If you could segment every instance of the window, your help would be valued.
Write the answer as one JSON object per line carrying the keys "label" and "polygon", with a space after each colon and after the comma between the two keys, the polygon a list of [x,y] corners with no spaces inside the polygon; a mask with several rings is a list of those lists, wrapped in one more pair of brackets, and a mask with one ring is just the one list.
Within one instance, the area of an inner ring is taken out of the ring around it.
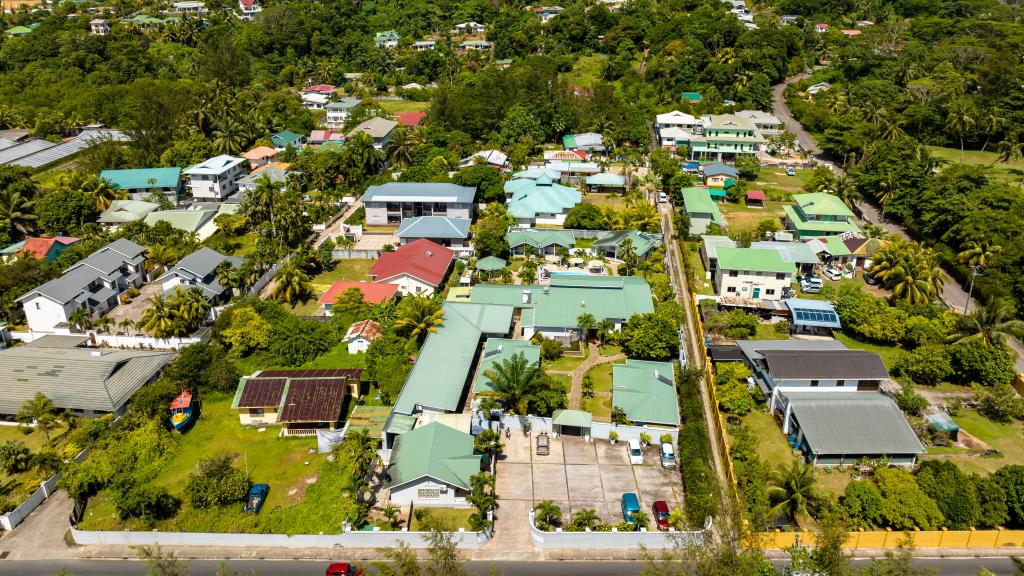
{"label": "window", "polygon": [[819,381],[817,380],[811,380],[810,385],[812,387],[816,387],[819,385]]}
{"label": "window", "polygon": [[734,293],[736,292],[736,288],[734,286],[731,286],[727,287],[727,292],[730,293]]}
{"label": "window", "polygon": [[264,409],[262,408],[250,408],[250,412],[249,412],[251,417],[260,418],[264,417]]}
{"label": "window", "polygon": [[729,277],[738,277],[739,272],[736,270],[730,270],[729,273]]}
{"label": "window", "polygon": [[766,295],[775,295],[775,290],[773,289],[766,289],[765,292]]}
{"label": "window", "polygon": [[417,497],[420,499],[440,499],[440,488],[419,488],[417,491]]}
{"label": "window", "polygon": [[37,302],[36,301],[35,306],[37,310],[41,309],[39,302]]}
{"label": "window", "polygon": [[776,276],[776,280],[785,280],[786,276],[786,273],[777,273]]}
{"label": "window", "polygon": [[845,381],[843,380],[837,380],[836,382],[836,386],[838,387],[842,387],[845,386]]}

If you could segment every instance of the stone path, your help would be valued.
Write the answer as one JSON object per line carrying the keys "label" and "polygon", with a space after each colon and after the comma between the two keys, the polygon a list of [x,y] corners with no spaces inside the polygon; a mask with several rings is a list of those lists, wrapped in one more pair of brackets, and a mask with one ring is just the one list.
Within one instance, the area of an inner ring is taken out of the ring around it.
{"label": "stone path", "polygon": [[586,359],[577,367],[571,371],[547,371],[551,374],[567,375],[571,376],[571,388],[568,400],[568,409],[579,409],[582,395],[582,383],[584,374],[595,366],[602,364],[615,362],[626,358],[625,354],[621,353],[609,356],[601,356],[599,347],[596,343],[590,342],[588,344],[589,353]]}

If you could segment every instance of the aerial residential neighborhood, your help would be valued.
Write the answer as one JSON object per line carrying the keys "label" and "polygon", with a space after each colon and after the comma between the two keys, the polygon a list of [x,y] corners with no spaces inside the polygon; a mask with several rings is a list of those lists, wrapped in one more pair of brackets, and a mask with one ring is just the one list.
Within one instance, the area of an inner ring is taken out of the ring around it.
{"label": "aerial residential neighborhood", "polygon": [[811,5],[773,0],[675,3],[610,0],[547,6],[504,3],[179,2],[2,0],[0,9],[0,382],[0,572],[15,574],[485,574],[1015,574],[1024,555],[1024,202],[1024,73],[1020,3],[977,0]]}

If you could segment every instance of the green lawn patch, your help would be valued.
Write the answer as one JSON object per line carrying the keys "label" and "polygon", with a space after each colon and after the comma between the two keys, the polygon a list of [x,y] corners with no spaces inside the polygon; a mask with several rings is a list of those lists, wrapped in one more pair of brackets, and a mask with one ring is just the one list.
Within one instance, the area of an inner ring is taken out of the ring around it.
{"label": "green lawn patch", "polygon": [[686,264],[686,271],[693,279],[697,294],[702,295],[715,295],[711,279],[705,279],[707,272],[704,266],[703,261],[698,250],[690,248],[700,245],[695,242],[690,242],[680,245],[680,251],[689,260]]}
{"label": "green lawn patch", "polygon": [[597,240],[594,238],[581,238],[575,240],[575,249],[586,248],[592,248]]}
{"label": "green lawn patch", "polygon": [[431,103],[430,101],[394,100],[385,100],[376,102],[382,109],[389,113],[393,114],[403,112],[425,112],[429,110]]}
{"label": "green lawn patch", "polygon": [[753,339],[762,340],[789,340],[789,333],[780,333],[776,331],[774,325],[762,323],[758,325],[756,334]]}
{"label": "green lawn patch", "polygon": [[592,414],[592,420],[600,422],[611,422],[612,399],[609,397],[595,397],[589,398],[583,398],[581,401],[580,409]]}
{"label": "green lawn patch", "polygon": [[297,303],[293,306],[289,306],[286,304],[282,305],[293,314],[297,316],[314,316],[321,315],[321,304],[319,303],[319,299],[323,294],[316,291],[304,302]]}
{"label": "green lawn patch", "polygon": [[626,210],[626,202],[623,194],[609,193],[587,193],[583,198],[583,202],[595,205],[603,209],[609,207],[618,212]]}
{"label": "green lawn patch", "polygon": [[[55,451],[58,455],[62,455],[67,427],[63,425],[49,432],[51,440],[48,444],[42,431],[15,426],[0,426],[0,443],[11,441],[22,442],[34,455],[44,449]],[[49,476],[34,469],[30,469],[23,472],[8,474],[0,469],[0,501],[6,500],[10,508],[14,508],[39,488],[38,482],[45,480]]]}
{"label": "green lawn patch", "polygon": [[476,510],[472,508],[420,508],[419,511],[425,511],[426,515],[423,521],[416,519],[414,514],[410,531],[418,531],[427,530],[431,527],[443,526],[447,529],[455,531],[462,527],[467,531],[471,530],[469,522],[469,518]]}
{"label": "green lawn patch", "polygon": [[854,349],[866,350],[877,353],[881,356],[887,368],[891,369],[894,362],[904,351],[902,348],[896,345],[887,345],[864,342],[842,332],[838,331],[834,331],[834,337],[849,348]]}
{"label": "green lawn patch", "polygon": [[765,208],[750,208],[742,203],[733,203],[727,202],[719,204],[719,209],[727,223],[730,232],[753,232],[763,220],[773,220],[779,223],[781,229],[781,220],[784,216],[783,203],[768,201]]}
{"label": "green lawn patch", "polygon": [[852,480],[852,473],[849,469],[841,471],[836,469],[830,469],[828,472],[821,468],[817,470],[818,487],[823,492],[831,493],[837,497],[843,495],[846,487]]}
{"label": "green lawn patch", "polygon": [[311,283],[316,286],[328,287],[335,282],[340,281],[370,281],[369,275],[367,275],[375,260],[371,259],[348,259],[337,261],[333,270],[324,272],[312,278]]}
{"label": "green lawn patch", "polygon": [[612,389],[612,377],[613,363],[605,363],[592,368],[586,373],[591,376],[594,386],[594,392],[605,392],[610,394]]}
{"label": "green lawn patch", "polygon": [[566,371],[571,371],[584,362],[589,353],[589,348],[584,348],[584,356],[565,356],[553,361],[543,361],[542,365],[545,370]]}
{"label": "green lawn patch", "polygon": [[593,87],[601,77],[601,73],[607,60],[607,56],[599,54],[581,57],[577,59],[572,71],[565,75],[569,82],[584,87]]}
{"label": "green lawn patch", "polygon": [[301,368],[365,368],[366,362],[366,354],[349,354],[346,343],[341,342],[329,351],[320,356],[314,360],[302,365]]}
{"label": "green lawn patch", "polygon": [[226,251],[228,255],[247,258],[255,253],[258,236],[255,232],[250,232],[244,235],[227,237],[222,230],[219,230],[205,240],[203,244],[217,249]]}
{"label": "green lawn patch", "polygon": [[[998,154],[992,151],[966,150],[963,155],[963,163],[983,167],[987,175],[1012,184],[1020,184],[1021,176],[1012,172],[1012,170],[1024,170],[1024,160],[1017,160],[1013,162],[1005,163],[997,162]],[[935,157],[945,161],[950,165],[959,164],[961,160],[961,152],[959,148],[927,146],[929,153]]]}
{"label": "green lawn patch", "polygon": [[603,344],[599,347],[599,351],[602,356],[610,356],[622,353],[621,347],[615,345],[609,344]]}
{"label": "green lawn patch", "polygon": [[966,432],[1002,454],[995,456],[978,456],[979,451],[968,451],[967,455],[950,448],[942,449],[930,448],[925,458],[947,458],[958,465],[965,473],[989,474],[1004,466],[1024,464],[1024,444],[1020,440],[1024,431],[1024,425],[1017,421],[1002,423],[992,421],[972,410],[964,410],[957,416],[953,417],[954,421],[961,426],[961,432]]}
{"label": "green lawn patch", "polygon": [[571,388],[572,381],[571,376],[564,374],[548,374],[548,377],[555,381],[560,383],[564,386],[567,391]]}
{"label": "green lawn patch", "polygon": [[785,436],[772,415],[765,414],[759,407],[741,418],[743,425],[747,427],[759,441],[757,445],[757,454],[760,459],[772,466],[786,465],[794,456]]}
{"label": "green lawn patch", "polygon": [[813,170],[798,169],[795,176],[787,176],[784,169],[778,168],[762,168],[759,172],[758,176],[754,181],[749,184],[748,189],[762,189],[769,193],[773,191],[786,194],[803,193],[803,186],[813,173]]}

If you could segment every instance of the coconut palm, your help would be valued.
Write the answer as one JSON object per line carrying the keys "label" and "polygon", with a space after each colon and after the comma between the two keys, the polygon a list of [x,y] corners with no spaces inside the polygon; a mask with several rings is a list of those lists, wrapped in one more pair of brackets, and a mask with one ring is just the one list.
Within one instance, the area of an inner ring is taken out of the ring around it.
{"label": "coconut palm", "polygon": [[573,523],[582,527],[592,529],[601,523],[601,519],[594,509],[587,508],[578,511],[573,517]]}
{"label": "coconut palm", "polygon": [[215,126],[212,144],[214,151],[220,154],[228,154],[232,155],[240,153],[245,145],[244,138],[245,140],[243,126],[232,118],[228,116],[220,118],[215,122]]}
{"label": "coconut palm", "polygon": [[856,201],[860,199],[860,193],[845,173],[833,180],[831,187],[831,192],[842,200],[846,205],[852,209]]}
{"label": "coconut palm", "polygon": [[382,167],[382,161],[380,153],[374,148],[372,139],[366,133],[358,133],[349,140],[346,145],[343,152],[345,156],[347,166],[350,170],[354,170],[366,176],[375,175],[379,173]]}
{"label": "coconut palm", "polygon": [[104,332],[109,332],[111,327],[117,323],[115,319],[109,316],[103,316],[98,319],[94,322],[95,327]]}
{"label": "coconut palm", "polygon": [[169,246],[160,244],[153,244],[146,249],[147,255],[146,264],[148,269],[152,270],[160,266],[168,266],[174,263],[177,259],[177,251],[173,248]]}
{"label": "coconut palm", "polygon": [[126,335],[131,335],[130,331],[135,328],[136,324],[134,321],[129,318],[124,318],[117,323],[119,329],[125,332]]}
{"label": "coconut palm", "polygon": [[514,410],[521,415],[526,415],[530,400],[546,384],[546,376],[540,366],[529,362],[524,354],[520,352],[513,355],[509,358],[496,363],[482,373],[487,378],[493,392],[481,393],[492,395],[498,398],[507,410]]}
{"label": "coconut palm", "polygon": [[237,280],[234,265],[230,260],[224,260],[216,266],[215,273],[218,283],[227,290],[233,290],[237,285]]}
{"label": "coconut palm", "polygon": [[957,100],[949,109],[946,120],[946,125],[950,132],[959,139],[961,152],[960,159],[960,164],[963,164],[964,158],[964,138],[971,130],[976,123],[972,111],[964,100]]}
{"label": "coconut palm", "polygon": [[1014,162],[1024,157],[1024,142],[1021,141],[1019,132],[1014,132],[1001,141],[997,148],[997,158],[992,164],[996,162],[1007,163]]}
{"label": "coconut palm", "polygon": [[208,314],[211,306],[203,294],[201,287],[191,287],[184,291],[179,285],[174,291],[171,304],[176,310],[176,316],[180,318],[184,323],[181,330],[188,330],[198,326]]}
{"label": "coconut palm", "polygon": [[979,339],[987,345],[993,345],[1004,342],[1008,336],[1020,338],[1024,337],[1024,321],[1014,319],[1014,308],[1011,302],[1004,299],[996,298],[990,300],[983,306],[971,314],[961,317],[957,332],[948,337],[949,342],[959,342]]}
{"label": "coconut palm", "polygon": [[444,324],[444,312],[431,297],[424,296],[417,296],[403,300],[400,310],[401,316],[394,324],[397,331],[409,331],[410,336],[418,340],[426,337],[427,334],[437,332],[437,328]]}
{"label": "coconut palm", "polygon": [[371,470],[372,465],[376,457],[376,441],[368,433],[364,428],[347,434],[340,448],[348,454],[348,461],[359,477],[364,477],[368,475]]}
{"label": "coconut palm", "polygon": [[47,396],[42,392],[36,392],[32,398],[22,403],[16,416],[16,420],[21,423],[26,424],[36,423],[36,428],[42,431],[47,442],[51,441],[50,440],[49,432],[57,426],[58,422],[59,410]]}
{"label": "coconut palm", "polygon": [[275,282],[272,297],[294,307],[298,302],[307,300],[312,288],[309,276],[294,261],[290,261],[279,269],[274,278]]}
{"label": "coconut palm", "polygon": [[90,195],[94,201],[97,211],[101,212],[109,208],[113,200],[127,198],[127,194],[122,190],[117,189],[113,186],[105,179],[96,177],[84,182],[81,188],[82,191]]}
{"label": "coconut palm", "polygon": [[408,133],[405,129],[397,129],[391,136],[386,148],[386,157],[389,165],[396,166],[403,169],[407,168],[412,162],[411,153],[412,155],[413,145]]}
{"label": "coconut palm", "polygon": [[89,312],[82,308],[76,308],[69,316],[68,321],[82,331],[88,330],[93,325],[93,320]]}
{"label": "coconut palm", "polygon": [[35,202],[10,188],[0,191],[0,220],[8,222],[12,229],[17,230],[22,236],[26,236],[35,229],[36,215],[34,214]]}
{"label": "coconut palm", "polygon": [[143,313],[140,319],[139,324],[142,329],[153,337],[159,339],[167,338],[175,333],[175,324],[177,320],[177,312],[174,307],[159,294],[150,298],[150,305]]}
{"label": "coconut palm", "polygon": [[589,313],[581,313],[577,319],[577,326],[580,328],[581,336],[585,341],[590,330],[595,326],[597,321],[593,315]]}
{"label": "coconut palm", "polygon": [[1008,120],[1003,116],[1004,111],[999,108],[992,107],[988,110],[981,119],[980,127],[986,137],[986,139],[981,150],[984,152],[990,142],[992,136],[1000,132]]}
{"label": "coconut palm", "polygon": [[959,262],[965,264],[986,268],[989,260],[993,255],[1001,252],[1002,247],[987,240],[983,240],[979,241],[971,240],[964,245],[963,249],[957,256]]}
{"label": "coconut palm", "polygon": [[534,506],[535,517],[538,524],[545,529],[552,527],[556,527],[561,525],[562,512],[560,508],[550,500],[543,500]]}
{"label": "coconut palm", "polygon": [[630,519],[631,519],[631,523],[636,531],[638,531],[642,528],[648,528],[650,524],[650,518],[646,512],[642,511],[638,511],[631,514]]}
{"label": "coconut palm", "polygon": [[769,489],[769,496],[775,504],[771,511],[777,513],[784,512],[789,518],[793,519],[808,512],[808,505],[815,495],[816,473],[813,465],[793,460],[789,466],[780,467],[773,476],[772,485]]}
{"label": "coconut palm", "polygon": [[933,250],[921,248],[917,243],[894,242],[878,251],[875,256],[875,261],[871,269],[872,275],[881,280],[884,285],[892,290],[894,299],[906,301],[913,304],[930,302],[941,290],[944,278],[938,262],[938,257]]}
{"label": "coconut palm", "polygon": [[493,456],[501,452],[503,448],[500,438],[500,433],[490,429],[486,429],[474,438],[474,449],[482,453],[489,454]]}

